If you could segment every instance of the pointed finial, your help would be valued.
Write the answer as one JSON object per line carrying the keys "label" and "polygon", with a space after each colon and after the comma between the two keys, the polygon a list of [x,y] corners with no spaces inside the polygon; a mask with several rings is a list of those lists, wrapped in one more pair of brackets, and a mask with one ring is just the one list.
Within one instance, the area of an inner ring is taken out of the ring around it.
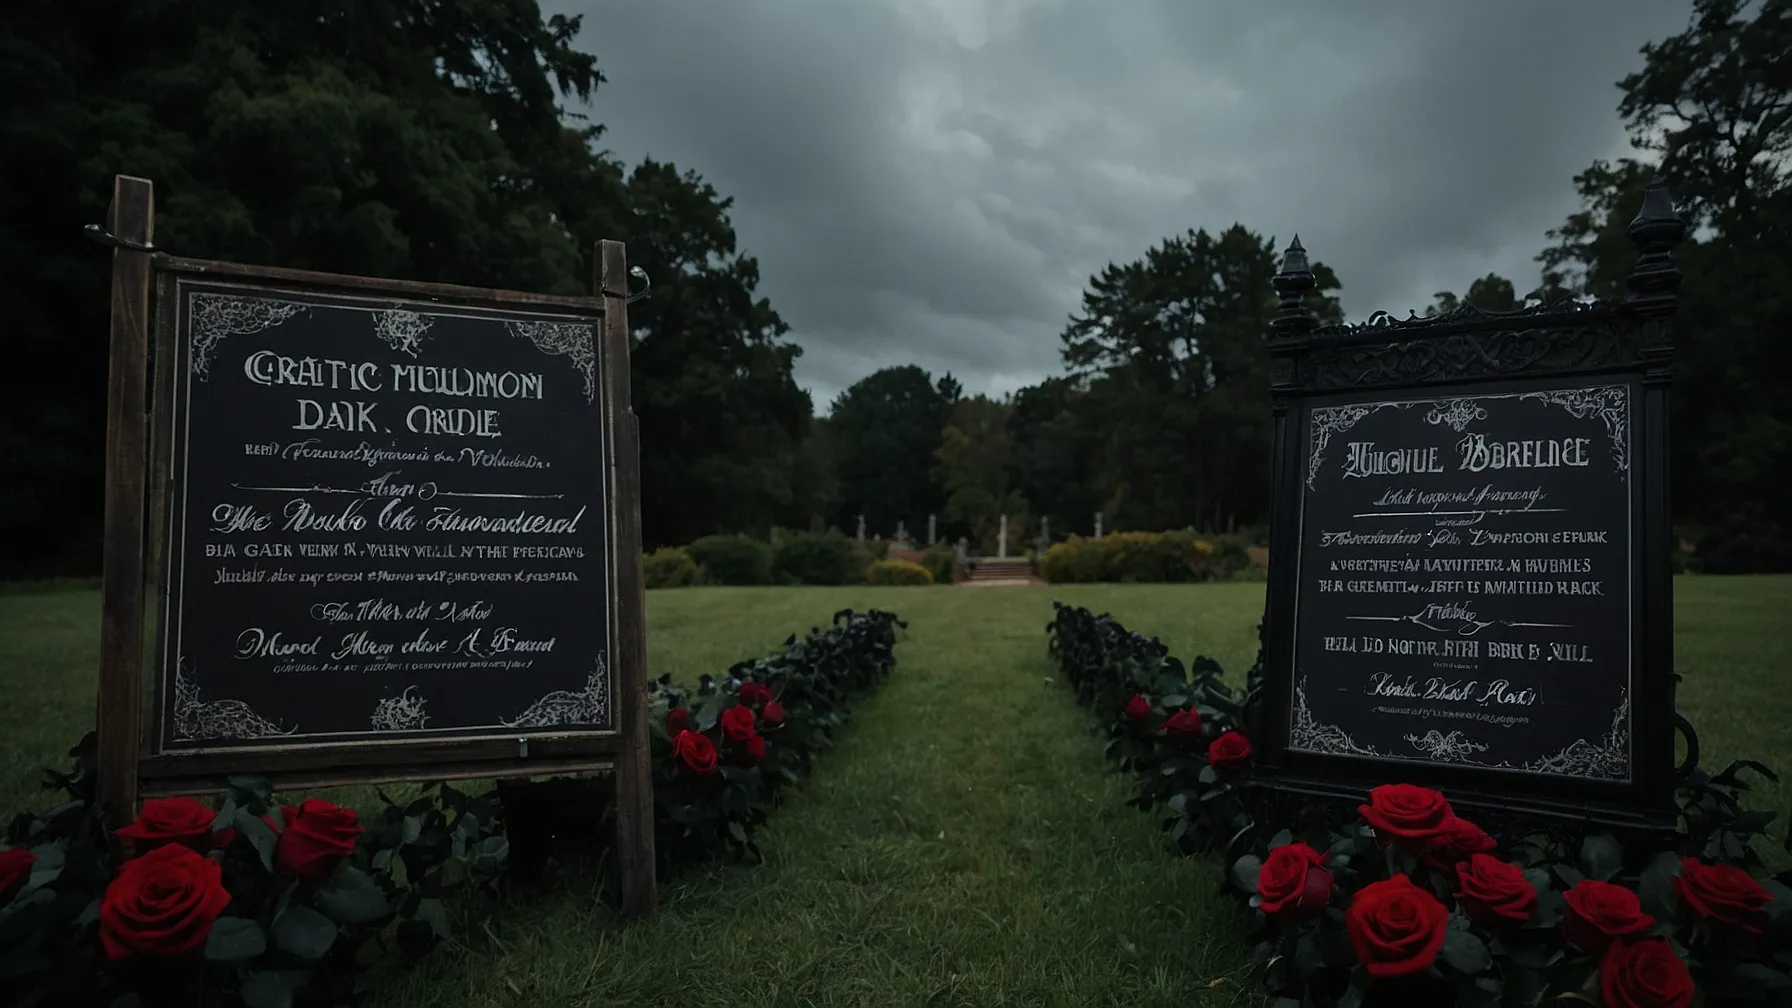
{"label": "pointed finial", "polygon": [[1310,266],[1306,251],[1296,233],[1284,254],[1281,272],[1291,274],[1309,272]]}
{"label": "pointed finial", "polygon": [[1689,224],[1677,211],[1665,179],[1659,173],[1646,186],[1641,207],[1626,229],[1627,235],[1641,255],[1626,282],[1629,293],[1627,300],[1639,307],[1657,311],[1672,311],[1676,292],[1682,277],[1681,269],[1672,259],[1672,250],[1684,240],[1689,230]]}
{"label": "pointed finial", "polygon": [[1312,272],[1306,251],[1297,234],[1285,251],[1280,268],[1272,279],[1272,284],[1278,296],[1278,311],[1271,323],[1273,339],[1292,339],[1312,330],[1317,324],[1317,316],[1305,306],[1305,296],[1316,287],[1317,281]]}

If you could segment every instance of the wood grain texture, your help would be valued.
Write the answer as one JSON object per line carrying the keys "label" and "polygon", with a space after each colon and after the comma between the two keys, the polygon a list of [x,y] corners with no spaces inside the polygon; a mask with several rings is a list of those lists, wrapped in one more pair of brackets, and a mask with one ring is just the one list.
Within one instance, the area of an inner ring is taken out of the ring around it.
{"label": "wood grain texture", "polygon": [[536,312],[591,316],[599,305],[593,297],[543,294],[416,281],[346,275],[276,267],[194,259],[158,254],[157,267],[163,271],[187,274],[194,277],[226,282],[267,283],[310,289],[315,292],[387,297],[424,302],[435,301]]}
{"label": "wood grain texture", "polygon": [[617,758],[617,837],[619,885],[624,913],[648,919],[658,911],[651,756],[645,705],[646,683],[646,632],[642,552],[638,427],[632,410],[629,362],[630,335],[627,317],[628,273],[624,244],[606,240],[598,246],[596,286],[604,300],[604,376],[609,385],[609,426],[613,437],[614,495],[617,558],[616,599],[619,631],[616,692],[620,709],[621,746]]}
{"label": "wood grain texture", "polygon": [[[151,253],[114,248],[111,279],[99,686],[97,711],[99,807],[109,823],[122,825],[134,818],[141,733],[144,605],[144,524],[147,435],[147,342]],[[108,228],[114,236],[146,245],[153,241],[153,185],[148,179],[116,175]]]}

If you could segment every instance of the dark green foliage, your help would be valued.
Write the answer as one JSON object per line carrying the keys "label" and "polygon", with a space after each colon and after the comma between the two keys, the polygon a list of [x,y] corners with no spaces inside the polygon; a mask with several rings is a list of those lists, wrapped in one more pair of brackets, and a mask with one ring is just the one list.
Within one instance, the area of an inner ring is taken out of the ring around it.
{"label": "dark green foliage", "polygon": [[684,549],[702,570],[709,583],[724,585],[765,585],[773,583],[771,546],[745,535],[715,535],[697,539]]}
{"label": "dark green foliage", "polygon": [[866,564],[852,539],[837,531],[795,533],[782,536],[772,551],[772,565],[774,577],[779,583],[814,585],[843,585],[863,582]]}
{"label": "dark green foliage", "polygon": [[[1647,934],[1664,937],[1686,965],[1705,1005],[1778,1004],[1792,988],[1792,872],[1754,883],[1767,904],[1758,921],[1733,925],[1697,917],[1679,891],[1677,877],[1702,865],[1728,864],[1760,877],[1766,873],[1758,849],[1777,813],[1743,807],[1752,774],[1775,779],[1759,762],[1737,761],[1716,774],[1694,769],[1678,790],[1679,830],[1666,848],[1630,844],[1584,824],[1544,824],[1514,817],[1483,819],[1496,858],[1516,866],[1537,898],[1526,919],[1506,924],[1456,913],[1448,918],[1436,962],[1410,978],[1370,981],[1342,925],[1357,893],[1371,884],[1402,873],[1447,908],[1456,907],[1463,887],[1454,863],[1466,857],[1429,844],[1379,836],[1352,808],[1336,802],[1295,802],[1252,791],[1248,762],[1229,767],[1209,761],[1208,743],[1250,721],[1261,678],[1261,656],[1241,696],[1225,685],[1219,664],[1198,656],[1188,673],[1158,640],[1132,632],[1107,616],[1057,603],[1048,639],[1062,676],[1106,728],[1108,755],[1139,781],[1133,806],[1158,813],[1171,846],[1182,853],[1213,852],[1225,859],[1224,884],[1250,908],[1257,944],[1253,958],[1266,995],[1302,1005],[1534,1006],[1543,1003],[1594,1003],[1606,964],[1564,940],[1564,893],[1587,879],[1633,888],[1653,922]],[[1272,850],[1303,841],[1321,856],[1327,904],[1306,913],[1266,914],[1259,882]],[[1199,735],[1179,740],[1171,717],[1200,714]],[[1738,883],[1727,879],[1724,891],[1736,894]]]}
{"label": "dark green foliage", "polygon": [[652,589],[686,587],[702,583],[703,573],[687,549],[679,547],[665,547],[648,553],[643,559],[643,565],[645,588]]}
{"label": "dark green foliage", "polygon": [[953,583],[956,565],[956,552],[952,547],[941,545],[927,547],[922,554],[922,564],[929,571],[934,583],[941,584]]}
{"label": "dark green foliage", "polygon": [[944,518],[945,494],[932,472],[942,432],[962,389],[949,375],[937,380],[918,366],[908,365],[883,369],[853,384],[834,401],[828,420],[839,504],[833,522],[842,529],[854,529],[861,513],[867,522],[867,534],[892,535],[899,521],[911,528],[923,527],[928,513]]}

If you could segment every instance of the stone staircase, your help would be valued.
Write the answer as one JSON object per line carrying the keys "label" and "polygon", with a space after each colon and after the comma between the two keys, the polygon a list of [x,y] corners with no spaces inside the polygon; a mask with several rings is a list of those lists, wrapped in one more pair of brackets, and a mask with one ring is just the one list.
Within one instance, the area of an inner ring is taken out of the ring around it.
{"label": "stone staircase", "polygon": [[1025,558],[1004,558],[984,557],[978,559],[975,567],[970,573],[967,584],[1000,583],[1028,583],[1032,576],[1030,565]]}

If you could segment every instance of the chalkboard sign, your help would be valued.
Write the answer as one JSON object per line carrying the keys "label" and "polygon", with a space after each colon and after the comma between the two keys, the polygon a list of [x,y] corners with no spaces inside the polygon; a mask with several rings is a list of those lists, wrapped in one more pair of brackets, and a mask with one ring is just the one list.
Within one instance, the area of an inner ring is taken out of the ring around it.
{"label": "chalkboard sign", "polygon": [[[1246,718],[1257,755],[1257,795],[1354,802],[1380,783],[1406,782],[1436,787],[1489,823],[1573,820],[1652,834],[1673,831],[1675,783],[1697,757],[1697,736],[1675,710],[1667,452],[1678,268],[1670,255],[1687,230],[1659,180],[1649,186],[1628,234],[1641,253],[1621,299],[1573,298],[1497,311],[1467,304],[1442,315],[1322,325],[1315,309],[1316,273],[1296,238],[1273,281],[1279,303],[1267,340],[1273,439],[1270,556],[1261,660]],[[1675,763],[1675,731],[1687,739],[1687,764]]]}
{"label": "chalkboard sign", "polygon": [[1456,764],[1502,771],[1626,782],[1631,779],[1631,637],[1634,606],[1631,385],[1573,384],[1482,394],[1424,398],[1363,396],[1317,401],[1306,410],[1294,640],[1294,701],[1288,713],[1289,750],[1359,759]]}
{"label": "chalkboard sign", "polygon": [[166,585],[156,737],[162,751],[616,731],[611,665],[617,636],[612,456],[598,317],[228,283],[182,276],[173,285],[172,419],[169,433]]}

